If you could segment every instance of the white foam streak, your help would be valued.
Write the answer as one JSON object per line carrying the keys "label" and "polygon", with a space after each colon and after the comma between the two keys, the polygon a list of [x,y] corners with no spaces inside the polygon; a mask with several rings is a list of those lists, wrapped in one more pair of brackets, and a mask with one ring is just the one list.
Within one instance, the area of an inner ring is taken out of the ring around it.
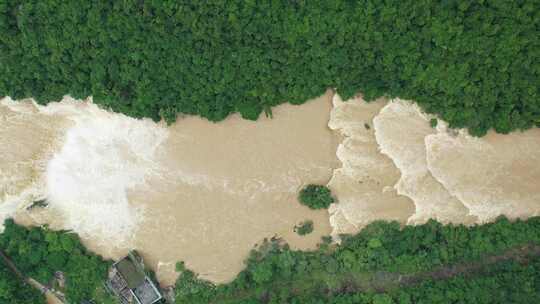
{"label": "white foam streak", "polygon": [[402,175],[399,181],[395,186],[399,194],[407,196],[414,201],[416,208],[415,214],[409,219],[409,223],[422,223],[430,219],[436,219],[441,222],[467,223],[475,220],[468,217],[468,210],[461,201],[450,194],[429,172],[427,164],[427,153],[424,141],[425,137],[434,133],[434,129],[430,127],[428,117],[422,113],[416,105],[406,101],[396,99],[384,107],[374,120],[375,133],[381,152],[389,156],[400,171]]}
{"label": "white foam streak", "polygon": [[60,117],[71,121],[70,125],[61,137],[62,144],[61,149],[47,160],[45,169],[30,187],[17,195],[10,201],[3,198],[2,209],[10,208],[4,214],[13,213],[21,201],[30,201],[38,196],[46,197],[50,207],[63,216],[62,228],[71,229],[84,236],[100,236],[105,241],[112,241],[117,244],[128,241],[134,233],[141,218],[141,210],[129,207],[126,193],[131,189],[144,183],[147,175],[160,173],[153,160],[161,143],[167,138],[167,129],[149,120],[140,120],[103,110],[93,104],[91,98],[84,101],[78,101],[66,96],[61,102],[50,103],[46,106],[41,106],[34,103],[16,103],[6,98],[2,104],[19,113],[43,117]]}
{"label": "white foam streak", "polygon": [[[330,128],[338,131],[345,137],[336,154],[343,166],[335,171],[329,185],[339,198],[339,203],[332,205],[329,211],[334,235],[345,232],[354,232],[376,219],[394,219],[411,224],[420,224],[432,218],[444,223],[461,223],[468,224],[491,221],[501,214],[511,218],[524,218],[540,214],[540,134],[540,128],[506,135],[490,133],[481,139],[469,136],[466,130],[451,130],[440,120],[436,129],[431,128],[429,122],[432,117],[424,113],[414,103],[396,99],[386,103],[365,104],[360,97],[344,103],[335,95],[334,107],[329,124]],[[414,202],[414,211],[404,218],[407,213],[407,202]],[[374,134],[363,127],[365,123],[373,126]]]}
{"label": "white foam streak", "polygon": [[414,212],[414,207],[411,201],[406,197],[398,195],[395,190],[386,186],[395,184],[399,177],[399,172],[389,158],[379,152],[372,125],[373,118],[385,104],[384,100],[370,103],[366,103],[359,97],[344,103],[336,93],[333,100],[334,105],[329,123],[329,128],[340,133],[344,138],[337,150],[337,156],[343,166],[333,171],[333,175],[328,185],[340,201],[329,207],[330,221],[333,228],[332,236],[336,237],[342,233],[352,233],[373,221],[378,219],[395,220],[403,222]]}
{"label": "white foam streak", "polygon": [[540,129],[533,129],[525,132],[515,132],[509,135],[496,134],[491,132],[483,138],[475,138],[468,135],[462,130],[456,137],[446,132],[440,132],[426,137],[426,147],[429,152],[427,159],[429,170],[452,194],[460,199],[481,222],[487,222],[502,214],[512,218],[524,218],[540,214],[540,165]]}
{"label": "white foam streak", "polygon": [[139,120],[101,110],[95,105],[89,102],[77,105],[74,100],[47,107],[47,113],[63,113],[76,123],[67,131],[64,145],[49,163],[47,169],[47,198],[50,202],[51,207],[59,209],[65,216],[65,226],[85,236],[90,235],[107,236],[116,243],[128,240],[134,233],[141,216],[141,210],[130,208],[127,197],[128,190],[144,183],[146,175],[157,172],[153,159],[158,147],[167,137],[167,130],[148,120]]}

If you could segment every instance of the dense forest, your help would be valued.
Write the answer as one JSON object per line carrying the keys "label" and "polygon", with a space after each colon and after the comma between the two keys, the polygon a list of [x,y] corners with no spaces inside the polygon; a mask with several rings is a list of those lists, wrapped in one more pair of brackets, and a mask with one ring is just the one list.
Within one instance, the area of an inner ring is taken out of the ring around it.
{"label": "dense forest", "polygon": [[461,225],[445,225],[432,221],[422,225],[401,227],[397,222],[374,222],[355,235],[343,235],[341,245],[331,244],[328,238],[314,251],[294,251],[278,240],[270,240],[251,252],[244,269],[232,283],[216,285],[201,279],[183,264],[178,264],[178,270],[182,273],[176,284],[176,303],[332,303],[364,303],[368,304],[417,303],[536,303],[540,295],[540,216],[523,221],[519,220],[512,222],[502,217],[493,223],[468,227]]}
{"label": "dense forest", "polygon": [[[77,235],[63,231],[53,231],[46,228],[33,227],[27,228],[17,225],[11,218],[4,222],[5,230],[0,235],[0,249],[6,253],[16,266],[25,276],[30,277],[45,285],[52,285],[54,274],[58,270],[64,273],[66,283],[63,291],[69,303],[80,303],[84,300],[93,300],[97,303],[104,304],[115,303],[105,290],[103,284],[106,278],[110,262],[88,251],[81,243]],[[22,303],[35,303],[33,302],[24,302],[22,298],[14,297]]]}
{"label": "dense forest", "polygon": [[134,0],[113,1],[61,0],[41,1],[4,0],[0,2],[0,96],[8,95],[16,99],[33,96],[40,103],[59,100],[65,93],[77,98],[93,96],[95,102],[106,108],[133,116],[175,121],[177,114],[196,114],[214,121],[223,120],[229,113],[240,112],[245,119],[256,119],[262,111],[270,115],[271,107],[286,101],[299,104],[322,93],[328,88],[335,88],[346,99],[360,91],[368,101],[382,95],[415,100],[428,112],[437,114],[453,127],[467,127],[473,135],[483,135],[490,127],[501,133],[540,125],[539,58],[540,2],[535,0],[500,1],[496,0],[459,1],[413,0],[336,0],[332,1],[310,0],[183,1],[173,0],[148,1]]}

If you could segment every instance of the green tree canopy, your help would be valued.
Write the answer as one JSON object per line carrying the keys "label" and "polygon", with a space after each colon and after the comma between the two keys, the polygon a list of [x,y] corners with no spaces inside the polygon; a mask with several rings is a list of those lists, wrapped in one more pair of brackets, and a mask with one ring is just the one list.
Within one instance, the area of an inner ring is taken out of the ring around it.
{"label": "green tree canopy", "polygon": [[322,185],[317,185],[311,184],[306,186],[300,191],[298,199],[302,204],[307,206],[312,209],[319,209],[328,208],[334,201],[334,199],[329,188]]}
{"label": "green tree canopy", "polygon": [[366,0],[352,1],[348,0],[204,1],[97,1],[75,0],[70,1],[9,0],[0,2],[0,96],[8,95],[14,98],[34,97],[41,103],[59,100],[65,93],[81,99],[91,95],[99,105],[136,117],[164,118],[169,122],[175,121],[177,113],[196,114],[214,121],[223,120],[229,113],[238,112],[246,119],[256,119],[263,110],[270,115],[270,108],[286,101],[298,104],[323,93],[327,88],[335,88],[346,99],[361,91],[368,101],[380,96],[395,96],[415,100],[426,111],[437,114],[453,127],[467,127],[474,135],[483,135],[490,127],[501,133],[540,125],[539,46],[538,32],[540,3],[535,0],[506,1]]}

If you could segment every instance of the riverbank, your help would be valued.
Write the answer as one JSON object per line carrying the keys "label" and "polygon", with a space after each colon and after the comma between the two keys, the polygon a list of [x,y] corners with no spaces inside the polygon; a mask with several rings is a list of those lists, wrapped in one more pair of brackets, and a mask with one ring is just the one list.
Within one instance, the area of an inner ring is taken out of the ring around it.
{"label": "riverbank", "polygon": [[[294,249],[314,249],[321,236],[328,234],[354,233],[374,220],[395,220],[403,224],[420,224],[432,217],[443,223],[485,223],[503,214],[513,219],[539,215],[540,193],[534,185],[540,178],[540,128],[504,135],[490,133],[482,138],[471,137],[463,130],[451,130],[440,120],[435,129],[430,126],[432,117],[422,112],[414,104],[400,100],[380,100],[366,104],[360,96],[344,103],[332,90],[300,107],[288,104],[273,108],[273,118],[263,117],[257,122],[247,121],[236,115],[216,124],[196,117],[184,117],[170,127],[105,111],[88,101],[78,102],[67,97],[61,103],[52,103],[45,107],[26,102],[2,101],[0,135],[5,144],[0,146],[2,156],[0,216],[14,215],[19,223],[30,225],[48,224],[55,229],[69,229],[78,233],[87,247],[109,258],[118,258],[134,247],[141,251],[164,285],[173,284],[177,276],[173,265],[180,259],[204,278],[217,282],[228,282],[242,269],[245,256],[254,245],[275,235],[286,239]],[[296,197],[299,189],[306,183],[328,183],[338,201],[328,211],[314,212],[298,204]],[[303,238],[294,233],[294,226],[305,220],[313,220],[315,231]],[[46,198],[49,205],[45,208],[24,209],[32,200]]]}
{"label": "riverbank", "polygon": [[[399,303],[405,298],[417,298],[414,302],[433,302],[441,294],[452,293],[455,301],[467,303],[478,303],[473,299],[482,298],[484,303],[492,303],[488,299],[510,298],[534,299],[540,297],[537,289],[531,288],[540,273],[540,242],[538,228],[539,217],[511,222],[502,217],[492,223],[467,227],[463,225],[445,225],[432,221],[422,225],[401,227],[397,222],[377,222],[369,225],[359,233],[343,237],[342,243],[338,245],[323,243],[318,250],[305,252],[292,250],[278,240],[267,243],[251,253],[243,272],[231,283],[215,285],[200,279],[189,270],[184,270],[176,285],[176,303],[355,303],[374,303],[372,298],[389,298],[385,303]],[[501,278],[508,278],[508,275],[516,275],[513,279],[501,282],[497,289],[506,291],[499,294],[493,292],[486,294],[482,288],[467,288],[468,282],[491,285]],[[507,273],[512,268],[516,273]],[[523,303],[509,300],[508,303]]]}
{"label": "riverbank", "polygon": [[[471,136],[464,130],[449,129],[445,122],[423,112],[411,102],[398,99],[388,100],[381,99],[367,104],[360,96],[344,102],[336,94],[333,99],[334,106],[330,116],[329,128],[342,135],[343,139],[336,152],[342,166],[334,171],[329,186],[339,199],[329,210],[334,236],[344,233],[353,233],[375,220],[395,220],[404,224],[421,224],[432,218],[444,223],[487,223],[501,214],[513,219],[540,215],[540,192],[536,185],[540,177],[540,128],[503,135],[492,132],[481,138]],[[431,126],[432,120],[436,121],[436,127]]]}
{"label": "riverbank", "polygon": [[[466,302],[475,297],[489,298],[494,297],[535,299],[540,297],[540,293],[532,287],[540,272],[540,217],[511,221],[502,217],[492,223],[467,227],[463,225],[443,225],[435,221],[415,226],[401,226],[396,222],[378,222],[370,224],[358,234],[343,236],[340,244],[323,241],[316,250],[293,250],[283,240],[277,239],[268,240],[250,252],[243,270],[232,282],[224,284],[214,284],[203,279],[187,268],[182,261],[175,267],[181,274],[173,289],[174,303],[181,304],[235,303],[314,303],[319,300],[329,303],[351,303],[344,300],[362,298],[369,303],[371,298],[406,298],[430,299],[437,296],[431,291],[435,288],[437,293],[458,292],[455,296]],[[24,281],[27,275],[56,286],[51,280],[57,271],[62,271],[65,281],[61,284],[62,290],[69,301],[93,300],[97,303],[115,303],[103,290],[103,282],[107,276],[107,269],[112,263],[86,250],[79,242],[77,236],[71,233],[50,231],[46,228],[25,228],[7,220],[5,232],[0,233],[0,247],[5,248],[9,255],[8,264]],[[479,283],[494,287],[493,283],[509,276],[513,278],[499,283],[497,290],[506,291],[501,296],[494,293],[485,294],[483,289],[466,287],[470,281],[473,285]],[[28,279],[31,284],[43,290],[43,285],[32,279]],[[36,251],[41,259],[36,261]],[[11,300],[23,300],[23,296]],[[32,252],[23,249],[32,247]],[[466,286],[455,286],[456,282]]]}
{"label": "riverbank", "polygon": [[84,3],[69,1],[31,5],[16,0],[0,7],[3,50],[0,59],[0,94],[20,98],[33,97],[43,103],[59,100],[63,94],[71,93],[76,99],[94,96],[98,105],[134,117],[149,117],[157,121],[162,118],[174,123],[178,114],[198,115],[218,122],[234,112],[254,120],[283,102],[302,103],[323,93],[328,87],[335,88],[347,99],[362,90],[370,100],[382,96],[403,96],[415,100],[422,108],[439,115],[456,127],[465,127],[478,136],[493,128],[502,133],[540,126],[538,38],[538,2],[533,0],[496,2],[480,1],[461,2],[404,0],[400,1],[294,1],[234,2],[209,0],[190,4],[150,1]]}
{"label": "riverbank", "polygon": [[[285,105],[274,109],[273,118],[261,118],[258,122],[247,121],[236,115],[216,124],[196,117],[187,117],[170,127],[103,111],[89,104],[74,104],[69,99],[41,110],[44,116],[47,110],[64,113],[74,126],[65,130],[64,143],[48,163],[42,177],[46,185],[42,190],[50,200],[48,208],[17,212],[17,222],[30,225],[46,223],[56,229],[70,229],[79,233],[86,246],[104,256],[117,259],[134,247],[144,253],[148,265],[157,272],[159,280],[167,285],[173,284],[177,276],[174,267],[176,261],[183,260],[206,277],[215,281],[231,280],[243,266],[243,260],[250,249],[264,238],[279,235],[299,249],[314,248],[321,236],[331,231],[326,210],[313,211],[297,203],[296,194],[305,183],[326,183],[337,164],[335,150],[339,140],[326,126],[331,105],[332,91],[324,95],[301,106]],[[314,232],[304,237],[297,236],[293,227],[304,220],[313,220]],[[64,189],[69,184],[71,191]]]}

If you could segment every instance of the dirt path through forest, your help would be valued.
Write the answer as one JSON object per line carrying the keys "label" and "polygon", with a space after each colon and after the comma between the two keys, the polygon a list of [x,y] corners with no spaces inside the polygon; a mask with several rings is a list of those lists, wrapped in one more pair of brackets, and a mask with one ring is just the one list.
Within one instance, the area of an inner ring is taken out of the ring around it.
{"label": "dirt path through forest", "polygon": [[[26,284],[28,284],[42,293],[44,292],[45,297],[48,304],[65,304],[60,299],[55,293],[44,286],[39,282],[31,278],[26,277],[23,273],[18,270],[18,269],[8,256],[0,249],[0,259],[2,259],[1,263],[5,263],[8,267],[16,276],[20,280]],[[59,297],[64,297],[61,293]]]}
{"label": "dirt path through forest", "polygon": [[[267,287],[268,290],[278,290],[281,288],[286,288],[295,294],[302,295],[309,294],[316,291],[311,288],[317,288],[317,292],[323,286],[327,285],[325,278],[332,275],[332,281],[339,282],[338,285],[332,288],[326,288],[324,292],[329,296],[336,294],[342,294],[364,292],[372,292],[383,293],[398,288],[410,287],[421,283],[427,280],[447,280],[460,275],[473,275],[479,273],[500,262],[511,260],[515,260],[521,263],[525,263],[531,258],[540,256],[540,246],[536,245],[526,245],[507,250],[501,253],[492,255],[487,255],[474,261],[464,262],[441,266],[430,271],[422,272],[415,274],[404,274],[388,272],[342,273],[338,275],[323,272],[311,274],[309,277],[303,278],[301,282],[291,281],[278,281]],[[232,303],[239,300],[256,298],[260,291],[248,290],[244,290],[235,294],[230,298],[225,298],[213,299],[211,303]],[[263,293],[258,299],[260,303],[266,303],[269,299],[268,295]]]}

